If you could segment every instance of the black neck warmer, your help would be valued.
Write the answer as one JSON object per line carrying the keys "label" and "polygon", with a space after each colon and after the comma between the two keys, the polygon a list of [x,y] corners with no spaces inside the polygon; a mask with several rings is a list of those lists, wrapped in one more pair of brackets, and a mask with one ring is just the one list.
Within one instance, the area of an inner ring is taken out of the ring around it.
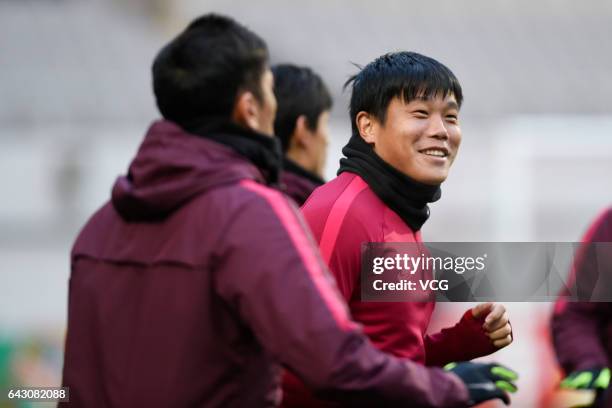
{"label": "black neck warmer", "polygon": [[419,231],[429,216],[429,208],[427,204],[438,200],[441,196],[441,190],[439,185],[427,185],[414,180],[399,171],[384,161],[374,152],[373,148],[360,137],[353,135],[341,152],[347,157],[341,159],[338,174],[346,171],[359,175],[382,201],[400,217],[414,232]]}
{"label": "black neck warmer", "polygon": [[282,166],[282,152],[280,142],[278,138],[265,135],[237,125],[225,119],[212,119],[208,118],[204,121],[192,123],[182,127],[187,131],[201,137],[212,140],[216,142],[227,146],[246,158],[260,170],[268,185],[277,185],[279,180],[279,176]]}
{"label": "black neck warmer", "polygon": [[325,182],[321,177],[316,174],[305,169],[290,159],[289,160],[286,156],[283,161],[283,170],[289,172],[293,173],[302,177],[306,179],[319,186],[325,183]]}

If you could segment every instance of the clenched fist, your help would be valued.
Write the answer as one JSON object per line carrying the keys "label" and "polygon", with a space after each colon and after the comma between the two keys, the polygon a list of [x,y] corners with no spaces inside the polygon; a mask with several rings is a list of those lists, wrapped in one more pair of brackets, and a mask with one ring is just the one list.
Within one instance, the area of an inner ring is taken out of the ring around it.
{"label": "clenched fist", "polygon": [[488,302],[477,305],[472,310],[472,315],[476,318],[481,318],[486,316],[484,321],[483,328],[495,347],[502,348],[507,346],[512,343],[513,339],[512,333],[512,329],[506,309],[502,304]]}

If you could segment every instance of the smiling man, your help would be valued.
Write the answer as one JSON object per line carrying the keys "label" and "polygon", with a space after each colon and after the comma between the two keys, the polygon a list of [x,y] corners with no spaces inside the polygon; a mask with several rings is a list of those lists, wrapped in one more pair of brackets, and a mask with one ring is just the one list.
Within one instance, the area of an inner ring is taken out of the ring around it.
{"label": "smiling man", "polygon": [[[347,82],[352,88],[350,107],[352,136],[343,151],[338,177],[316,190],[303,208],[303,212],[318,242],[323,256],[336,278],[340,291],[349,305],[353,318],[360,323],[375,346],[389,353],[429,366],[442,366],[454,361],[463,361],[489,354],[513,342],[507,313],[502,305],[486,303],[467,311],[456,325],[433,335],[425,335],[434,307],[434,302],[364,302],[360,300],[361,244],[369,242],[422,242],[420,229],[429,217],[428,205],[441,197],[440,183],[444,182],[456,157],[462,138],[459,120],[459,112],[463,97],[461,87],[455,75],[446,67],[434,59],[412,52],[385,54],[369,64]],[[285,407],[327,405],[313,397],[297,378],[289,374],[284,379]],[[479,402],[499,391],[493,387],[489,390],[470,390],[472,401]],[[431,393],[436,393],[435,385],[429,385]]]}

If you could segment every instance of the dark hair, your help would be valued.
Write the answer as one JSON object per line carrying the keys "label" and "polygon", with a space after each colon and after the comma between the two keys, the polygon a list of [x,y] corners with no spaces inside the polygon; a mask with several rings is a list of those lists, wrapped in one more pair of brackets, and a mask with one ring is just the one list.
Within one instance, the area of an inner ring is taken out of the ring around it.
{"label": "dark hair", "polygon": [[288,150],[291,137],[295,129],[297,119],[301,115],[305,115],[307,127],[315,132],[319,117],[323,112],[332,109],[332,99],[328,90],[320,76],[307,67],[303,67],[287,64],[280,64],[272,68],[274,79],[274,90],[277,101],[277,111],[274,126],[275,135],[281,140],[284,153]]}
{"label": "dark hair", "polygon": [[244,90],[251,91],[260,101],[262,98],[260,80],[267,66],[268,52],[265,42],[257,35],[232,19],[227,17],[214,14],[207,14],[193,21],[187,28],[160,51],[155,59],[152,67],[154,91],[158,107],[163,117],[183,126],[204,117],[230,118],[238,93]]}
{"label": "dark hair", "polygon": [[352,84],[352,93],[350,103],[350,115],[352,122],[352,131],[355,136],[359,134],[355,121],[358,113],[362,110],[373,115],[384,125],[388,105],[394,97],[401,97],[406,103],[418,98],[429,98],[439,96],[445,97],[452,94],[460,107],[463,100],[462,90],[459,81],[449,68],[434,59],[414,52],[397,52],[383,55],[368,64],[346,82],[344,88]]}

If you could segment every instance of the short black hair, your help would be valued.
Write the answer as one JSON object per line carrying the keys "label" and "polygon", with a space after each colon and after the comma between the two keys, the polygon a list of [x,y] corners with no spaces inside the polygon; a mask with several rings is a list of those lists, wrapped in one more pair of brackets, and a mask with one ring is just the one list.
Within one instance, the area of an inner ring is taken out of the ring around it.
{"label": "short black hair", "polygon": [[267,66],[269,56],[266,44],[259,36],[229,17],[213,14],[206,14],[193,21],[188,27],[161,50],[155,58],[152,68],[154,91],[158,108],[163,117],[184,127],[193,121],[208,117],[230,119],[238,92],[246,90],[251,91],[260,101],[262,97],[260,81]]}
{"label": "short black hair", "polygon": [[316,130],[319,117],[325,111],[331,110],[333,102],[328,89],[320,76],[309,68],[288,64],[280,64],[272,67],[274,79],[274,90],[277,101],[277,110],[274,125],[275,135],[280,139],[284,153],[289,149],[290,139],[294,131],[298,117],[304,115],[309,129]]}
{"label": "short black hair", "polygon": [[387,109],[392,99],[400,96],[406,103],[418,98],[429,98],[439,96],[445,97],[453,94],[460,108],[463,101],[463,96],[460,83],[452,71],[435,59],[417,53],[403,51],[383,55],[368,64],[346,82],[344,88],[352,84],[352,91],[350,103],[350,113],[353,135],[359,135],[356,123],[356,116],[361,110],[374,115],[383,125],[386,118]]}

